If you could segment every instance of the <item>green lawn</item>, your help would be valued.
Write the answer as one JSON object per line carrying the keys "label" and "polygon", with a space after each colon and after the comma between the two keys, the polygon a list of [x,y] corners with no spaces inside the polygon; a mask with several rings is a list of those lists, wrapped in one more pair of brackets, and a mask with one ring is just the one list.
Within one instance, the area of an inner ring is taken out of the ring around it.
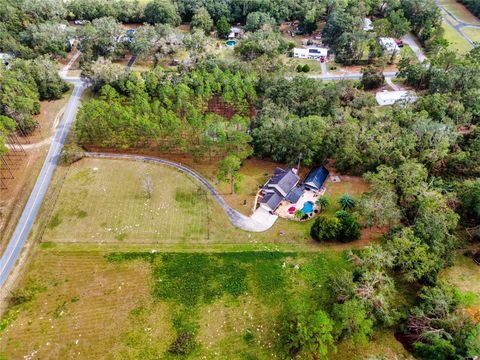
{"label": "green lawn", "polygon": [[[329,275],[350,266],[344,253],[335,252],[313,253],[252,252],[211,254],[151,253],[110,253],[61,251],[43,246],[37,253],[21,285],[27,300],[17,307],[6,328],[0,334],[0,355],[7,355],[12,359],[22,358],[34,351],[37,358],[48,359],[84,358],[101,359],[180,359],[168,353],[168,348],[180,332],[188,332],[196,345],[189,359],[266,359],[279,358],[278,315],[286,302],[295,298],[303,303],[322,307],[327,302],[326,281]],[[331,358],[351,358],[356,354],[362,356],[371,355],[400,356],[405,353],[390,331],[378,331],[372,343],[355,351],[345,344],[340,344],[338,355]]]}
{"label": "green lawn", "polygon": [[468,38],[474,42],[480,42],[480,29],[476,28],[468,27],[463,27],[461,30]]}
{"label": "green lawn", "polygon": [[480,24],[480,19],[479,19],[472,14],[468,9],[457,1],[455,0],[440,0],[439,2],[448,10],[460,20],[467,23],[474,24]]}
{"label": "green lawn", "polygon": [[464,54],[471,50],[472,46],[459,34],[447,23],[444,20],[442,26],[445,31],[444,35],[445,39],[449,42],[449,48],[452,50],[457,50],[460,54]]}

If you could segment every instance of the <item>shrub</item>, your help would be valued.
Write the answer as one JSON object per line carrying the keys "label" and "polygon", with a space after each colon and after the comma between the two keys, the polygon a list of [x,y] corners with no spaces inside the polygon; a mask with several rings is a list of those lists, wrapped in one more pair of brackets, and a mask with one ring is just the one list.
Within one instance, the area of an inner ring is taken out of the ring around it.
{"label": "shrub", "polygon": [[298,64],[300,65],[297,65],[296,70],[298,72],[302,72],[303,70],[303,69],[302,65]]}
{"label": "shrub", "polygon": [[171,344],[168,351],[173,354],[177,355],[181,355],[185,356],[192,352],[196,345],[194,337],[191,333],[183,331],[178,334],[176,339]]}
{"label": "shrub", "polygon": [[337,211],[336,216],[340,222],[340,227],[337,235],[337,239],[342,242],[348,242],[356,240],[360,237],[360,226],[355,217],[349,213],[345,211]]}
{"label": "shrub", "polygon": [[305,64],[302,69],[302,70],[304,73],[308,73],[310,70],[310,66],[307,64]]}
{"label": "shrub", "polygon": [[315,221],[311,228],[311,234],[312,238],[318,241],[333,241],[337,239],[338,234],[340,226],[340,222],[339,218],[321,215]]}

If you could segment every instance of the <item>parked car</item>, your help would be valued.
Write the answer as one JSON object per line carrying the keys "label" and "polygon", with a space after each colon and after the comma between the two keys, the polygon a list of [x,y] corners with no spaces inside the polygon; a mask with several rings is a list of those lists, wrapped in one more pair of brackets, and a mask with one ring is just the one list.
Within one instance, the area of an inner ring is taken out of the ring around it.
{"label": "parked car", "polygon": [[84,25],[88,23],[88,20],[75,20],[74,23],[76,25]]}
{"label": "parked car", "polygon": [[395,40],[395,44],[396,43],[398,47],[403,47],[403,45],[404,45],[402,40]]}

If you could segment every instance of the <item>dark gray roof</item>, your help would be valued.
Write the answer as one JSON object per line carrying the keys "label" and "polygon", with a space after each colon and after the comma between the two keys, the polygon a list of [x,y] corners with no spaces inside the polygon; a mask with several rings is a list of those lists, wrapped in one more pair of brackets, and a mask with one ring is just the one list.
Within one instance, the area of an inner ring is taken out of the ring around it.
{"label": "dark gray roof", "polygon": [[287,194],[286,199],[292,203],[296,203],[300,198],[303,195],[304,189],[303,187],[296,187],[292,189],[291,189],[289,193]]}
{"label": "dark gray roof", "polygon": [[312,168],[307,176],[304,181],[304,185],[308,186],[310,189],[314,189],[319,190],[323,185],[329,173],[329,171],[323,166],[319,167]]}
{"label": "dark gray roof", "polygon": [[276,192],[268,193],[261,199],[260,203],[264,204],[272,210],[275,210],[283,199],[282,195],[275,191]]}
{"label": "dark gray roof", "polygon": [[268,181],[267,186],[272,185],[276,185],[283,190],[286,195],[298,182],[299,178],[291,169],[287,170],[279,168],[276,168],[274,172],[274,176]]}

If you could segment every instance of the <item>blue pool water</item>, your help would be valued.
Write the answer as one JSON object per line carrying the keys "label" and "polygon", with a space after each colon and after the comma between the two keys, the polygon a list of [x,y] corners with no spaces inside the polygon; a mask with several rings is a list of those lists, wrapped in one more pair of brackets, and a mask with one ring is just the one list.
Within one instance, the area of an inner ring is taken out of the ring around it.
{"label": "blue pool water", "polygon": [[303,206],[302,211],[304,214],[308,214],[312,212],[313,210],[313,206],[314,204],[310,201],[306,201]]}
{"label": "blue pool water", "polygon": [[237,42],[233,40],[229,40],[225,42],[225,45],[228,47],[233,47],[236,43]]}

